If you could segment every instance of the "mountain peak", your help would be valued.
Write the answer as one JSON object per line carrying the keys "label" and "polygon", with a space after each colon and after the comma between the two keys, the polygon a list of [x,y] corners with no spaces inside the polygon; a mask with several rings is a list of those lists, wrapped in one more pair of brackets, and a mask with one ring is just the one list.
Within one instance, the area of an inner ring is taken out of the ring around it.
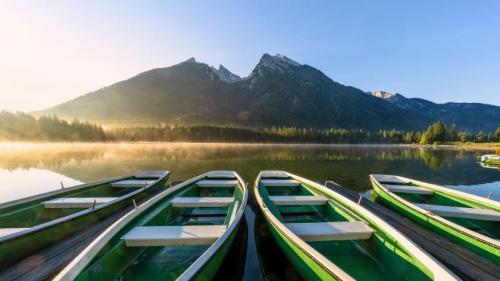
{"label": "mountain peak", "polygon": [[259,62],[255,67],[251,73],[247,78],[251,81],[250,85],[251,89],[255,84],[257,82],[258,78],[263,76],[265,71],[269,71],[281,73],[288,73],[293,72],[296,68],[302,65],[282,54],[277,54],[273,56],[266,53],[264,53]]}
{"label": "mountain peak", "polygon": [[219,65],[219,68],[217,69],[213,67],[211,67],[212,70],[222,81],[230,83],[236,82],[241,80],[242,78],[239,76],[233,73],[226,68],[222,65]]}
{"label": "mountain peak", "polygon": [[279,53],[273,56],[270,55],[266,53],[261,57],[258,66],[260,65],[270,67],[274,67],[295,66],[299,66],[302,65],[284,55]]}
{"label": "mountain peak", "polygon": [[187,60],[182,63],[197,63],[196,59],[194,58],[196,57],[192,57]]}

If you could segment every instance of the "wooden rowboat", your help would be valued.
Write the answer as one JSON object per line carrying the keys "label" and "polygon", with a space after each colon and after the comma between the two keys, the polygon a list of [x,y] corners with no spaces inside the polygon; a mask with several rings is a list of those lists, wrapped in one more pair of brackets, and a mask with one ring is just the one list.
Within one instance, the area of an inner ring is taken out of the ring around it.
{"label": "wooden rowboat", "polygon": [[407,217],[461,245],[495,262],[500,265],[500,202],[444,187],[399,176],[389,175],[369,175],[375,191],[376,199]]}
{"label": "wooden rowboat", "polygon": [[77,232],[132,203],[132,200],[138,200],[144,198],[150,193],[164,186],[170,172],[166,171],[149,171],[135,174],[107,179],[49,192],[1,204],[0,205],[0,268],[16,263],[21,259],[43,248],[58,242],[62,239]]}
{"label": "wooden rowboat", "polygon": [[457,280],[457,277],[445,268],[441,264],[388,224],[355,202],[317,183],[283,171],[262,171],[255,182],[255,196],[270,231],[282,250],[304,279],[309,280]]}
{"label": "wooden rowboat", "polygon": [[246,206],[248,195],[246,185],[237,173],[229,171],[213,171],[196,177],[173,187],[157,195],[123,217],[108,228],[65,268],[53,280],[210,280],[218,270],[235,237]]}

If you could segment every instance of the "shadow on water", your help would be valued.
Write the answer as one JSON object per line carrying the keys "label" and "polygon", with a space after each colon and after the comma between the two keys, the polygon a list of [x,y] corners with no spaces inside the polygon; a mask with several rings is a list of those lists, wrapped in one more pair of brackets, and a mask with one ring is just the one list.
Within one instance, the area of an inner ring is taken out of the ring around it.
{"label": "shadow on water", "polygon": [[[0,144],[0,174],[12,173],[6,179],[15,177],[15,172],[24,177],[23,183],[40,186],[36,190],[57,188],[64,177],[84,182],[144,170],[167,169],[172,171],[171,181],[187,179],[210,170],[235,170],[249,183],[250,195],[244,221],[241,226],[237,237],[215,280],[267,280],[271,281],[290,280],[302,280],[274,241],[262,218],[253,198],[253,182],[260,170],[278,169],[287,171],[321,182],[330,179],[357,192],[365,192],[371,188],[368,177],[372,173],[396,174],[439,184],[443,184],[483,196],[494,190],[499,194],[500,174],[498,170],[482,168],[477,162],[480,155],[489,152],[460,149],[400,146],[299,145],[212,144],[154,143],[138,143],[136,144],[54,144],[10,145]],[[23,176],[27,169],[61,175],[61,179],[41,175],[34,177]],[[18,186],[14,181],[0,187],[0,202],[3,194],[11,194]]]}

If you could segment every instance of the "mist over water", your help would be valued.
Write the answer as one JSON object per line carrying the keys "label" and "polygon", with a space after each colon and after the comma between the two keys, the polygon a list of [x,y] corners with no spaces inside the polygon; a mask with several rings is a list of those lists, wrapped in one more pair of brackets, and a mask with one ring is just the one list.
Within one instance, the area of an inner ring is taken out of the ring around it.
{"label": "mist over water", "polygon": [[151,143],[53,144],[38,144],[0,143],[0,203],[60,188],[62,182],[65,187],[85,182],[146,170],[168,170],[172,172],[170,181],[185,180],[210,170],[235,170],[248,182],[251,195],[246,215],[249,239],[239,239],[232,250],[233,259],[224,268],[243,267],[232,271],[236,276],[217,275],[224,280],[262,280],[263,272],[254,272],[259,269],[259,256],[268,280],[298,280],[297,274],[269,235],[253,202],[253,183],[260,170],[273,169],[285,170],[319,182],[331,179],[359,193],[372,189],[367,176],[372,173],[396,174],[451,187],[485,197],[492,193],[492,199],[500,200],[500,170],[481,167],[477,162],[480,155],[493,152],[455,148],[444,148],[401,146],[310,145],[248,144]]}

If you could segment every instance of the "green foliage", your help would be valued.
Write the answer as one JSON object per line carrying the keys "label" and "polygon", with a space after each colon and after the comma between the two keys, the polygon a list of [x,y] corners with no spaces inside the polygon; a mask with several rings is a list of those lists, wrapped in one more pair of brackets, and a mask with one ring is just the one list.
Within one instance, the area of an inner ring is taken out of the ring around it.
{"label": "green foliage", "polygon": [[82,122],[76,119],[70,122],[60,119],[56,115],[44,116],[37,119],[28,114],[19,112],[13,113],[2,111],[0,115],[0,140],[25,141],[161,141],[228,142],[272,142],[321,143],[358,143],[411,144],[416,143],[427,144],[453,142],[489,142],[498,141],[498,135],[481,133],[474,135],[457,131],[456,126],[452,125],[448,131],[444,122],[437,122],[430,125],[425,132],[390,130],[381,130],[374,132],[362,129],[351,129],[331,128],[327,129],[286,127],[273,127],[254,129],[230,126],[199,125],[195,126],[174,126],[164,125],[144,127],[130,127],[116,128],[105,131],[101,126],[86,122]]}
{"label": "green foliage", "polygon": [[450,134],[448,132],[445,124],[441,121],[433,123],[429,126],[420,139],[420,144],[425,144],[442,143],[447,141]]}
{"label": "green foliage", "polygon": [[3,111],[0,114],[0,140],[25,141],[31,141],[35,140],[40,141],[106,141],[105,133],[102,127],[98,125],[80,121],[76,119],[71,122],[59,119],[56,115],[48,116],[43,116],[38,119],[28,114],[20,112],[14,113]]}

